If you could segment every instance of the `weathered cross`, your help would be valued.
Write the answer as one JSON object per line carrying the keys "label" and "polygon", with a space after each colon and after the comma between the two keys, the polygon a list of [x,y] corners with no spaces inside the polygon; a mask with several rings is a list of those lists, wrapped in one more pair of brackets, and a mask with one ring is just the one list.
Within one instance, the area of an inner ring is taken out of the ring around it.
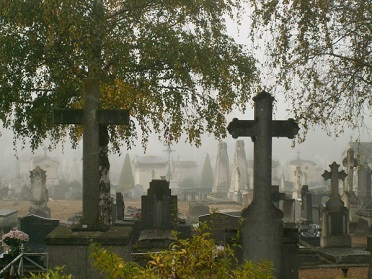
{"label": "weathered cross", "polygon": [[280,278],[282,255],[282,245],[283,229],[281,221],[283,213],[273,205],[271,198],[272,156],[272,137],[287,137],[291,139],[298,133],[299,128],[296,122],[292,119],[285,121],[272,121],[272,105],[274,98],[268,93],[263,91],[255,96],[253,100],[255,104],[254,120],[239,120],[235,118],[227,127],[230,134],[235,138],[244,136],[251,137],[254,143],[254,178],[253,201],[247,208],[243,210],[242,216],[245,220],[242,231],[243,258],[257,263],[262,257],[273,262],[277,278]]}
{"label": "weathered cross", "polygon": [[335,162],[334,162],[330,165],[329,166],[332,172],[330,172],[326,170],[323,172],[322,176],[324,179],[326,181],[330,179],[331,181],[331,197],[339,197],[339,180],[340,178],[343,182],[347,175],[344,170],[343,170],[339,172],[338,170],[340,165],[339,165]]}
{"label": "weathered cross", "polygon": [[100,208],[99,204],[100,190],[100,160],[99,156],[100,144],[100,129],[101,125],[110,125],[108,124],[118,125],[129,124],[129,110],[104,110],[100,109],[99,100],[100,93],[99,88],[99,81],[96,79],[85,79],[84,84],[83,109],[59,109],[54,111],[54,123],[59,124],[83,124],[83,195],[82,206],[83,212],[81,229],[86,230],[106,230],[107,226],[99,222]]}
{"label": "weathered cross", "polygon": [[[239,137],[251,137],[254,144],[254,198],[271,202],[271,193],[272,141],[272,137],[285,137],[293,139],[300,129],[297,124],[293,119],[283,120],[272,120],[272,105],[274,98],[267,92],[263,91],[255,96],[253,99],[255,103],[254,120],[241,120],[234,118],[229,124],[227,128],[228,131],[235,139]],[[257,185],[261,183],[262,178],[265,183],[265,187],[260,187]]]}
{"label": "weathered cross", "polygon": [[350,147],[347,151],[347,155],[343,160],[343,166],[346,167],[347,171],[347,177],[348,175],[347,181],[347,185],[346,189],[348,192],[352,192],[354,191],[353,186],[353,179],[354,167],[357,167],[358,165],[358,161],[355,157],[354,159],[354,150],[351,148]]}

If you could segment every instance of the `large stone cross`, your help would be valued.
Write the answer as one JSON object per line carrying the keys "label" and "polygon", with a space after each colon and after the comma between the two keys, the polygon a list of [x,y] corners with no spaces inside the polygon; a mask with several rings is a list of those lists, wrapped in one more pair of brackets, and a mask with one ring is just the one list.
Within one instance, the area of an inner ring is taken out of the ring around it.
{"label": "large stone cross", "polygon": [[334,162],[330,165],[329,166],[332,172],[330,172],[326,170],[323,172],[322,176],[324,179],[326,181],[330,179],[331,181],[331,197],[339,197],[339,180],[340,178],[343,182],[347,175],[344,170],[343,170],[339,172],[338,170],[340,166],[335,162]]}
{"label": "large stone cross", "polygon": [[104,230],[108,227],[99,221],[100,211],[99,199],[100,197],[100,151],[100,126],[112,124],[117,125],[129,124],[129,110],[104,110],[100,109],[99,100],[100,93],[99,88],[99,83],[98,79],[85,79],[84,84],[83,109],[59,109],[54,111],[54,123],[59,124],[83,124],[83,195],[82,206],[83,212],[81,229],[92,230]]}
{"label": "large stone cross", "polygon": [[[272,120],[272,105],[274,98],[268,93],[264,91],[255,96],[253,99],[255,103],[254,120],[241,120],[234,118],[228,125],[227,129],[233,138],[244,137],[251,137],[254,144],[254,198],[257,202],[260,201],[271,202],[272,150],[272,137],[285,137],[293,139],[300,129],[297,124],[293,119],[283,120]],[[260,187],[261,181],[264,181],[265,187]]]}
{"label": "large stone cross", "polygon": [[239,120],[235,118],[229,124],[227,128],[229,132],[234,138],[243,137],[251,137],[254,143],[254,177],[253,202],[245,209],[243,209],[242,216],[245,221],[243,225],[242,233],[243,255],[244,259],[250,260],[256,262],[263,258],[272,261],[274,265],[276,278],[280,278],[282,255],[283,228],[281,220],[283,217],[283,213],[273,205],[271,197],[272,155],[272,137],[287,137],[291,139],[298,133],[299,128],[296,122],[292,119],[284,121],[272,120],[272,105],[274,98],[268,93],[263,91],[255,96],[253,99],[255,107],[254,114],[254,120]]}

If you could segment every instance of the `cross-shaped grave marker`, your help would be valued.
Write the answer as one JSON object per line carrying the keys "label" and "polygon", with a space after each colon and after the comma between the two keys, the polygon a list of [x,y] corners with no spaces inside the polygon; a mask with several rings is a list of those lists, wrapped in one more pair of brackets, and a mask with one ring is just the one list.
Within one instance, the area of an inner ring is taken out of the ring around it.
{"label": "cross-shaped grave marker", "polygon": [[340,166],[335,162],[334,162],[330,165],[329,166],[332,172],[330,172],[326,170],[323,172],[322,176],[324,179],[326,181],[330,179],[331,181],[331,196],[335,196],[339,197],[339,186],[338,181],[339,179],[343,180],[345,179],[347,175],[344,170],[343,170],[339,172],[338,170]]}
{"label": "cross-shaped grave marker", "polygon": [[[340,166],[340,165],[335,162],[334,162],[329,166],[331,170],[330,172],[326,170],[323,172],[322,176],[326,182],[329,178],[331,181],[331,194],[330,198],[327,203],[327,207],[333,203],[338,206],[343,206],[343,203],[339,195],[339,180],[340,178],[343,182],[347,175],[344,170],[343,170],[339,172],[338,170]],[[336,201],[340,201],[337,204]]]}
{"label": "cross-shaped grave marker", "polygon": [[234,138],[243,137],[251,137],[254,143],[254,177],[253,202],[245,209],[243,209],[242,216],[245,221],[243,225],[242,233],[243,255],[244,259],[250,260],[257,263],[262,258],[272,261],[274,265],[276,278],[280,278],[282,255],[283,227],[281,221],[283,213],[273,205],[271,197],[272,157],[272,137],[287,137],[291,139],[298,133],[299,129],[298,125],[292,118],[285,121],[277,120],[272,121],[272,105],[274,98],[268,93],[264,91],[255,96],[253,99],[255,107],[254,114],[254,120],[239,120],[235,118],[229,124],[227,128],[229,132]]}
{"label": "cross-shaped grave marker", "polygon": [[99,138],[100,125],[121,125],[129,124],[129,110],[104,110],[100,109],[99,100],[100,92],[98,79],[85,79],[84,84],[83,109],[59,109],[54,111],[54,123],[59,124],[83,124],[83,189],[82,210],[83,208],[82,225],[77,229],[94,231],[105,230],[109,227],[99,222],[99,216],[100,212],[99,203],[100,190],[99,186],[100,180],[100,172],[99,151],[100,147]]}
{"label": "cross-shaped grave marker", "polygon": [[320,244],[321,248],[350,247],[351,247],[351,238],[349,234],[349,214],[348,210],[345,206],[339,195],[339,180],[344,181],[347,175],[344,170],[338,171],[340,165],[335,162],[328,166],[330,167],[331,171],[325,170],[322,176],[325,181],[331,179],[331,190],[330,197],[322,211],[322,231],[320,240]]}

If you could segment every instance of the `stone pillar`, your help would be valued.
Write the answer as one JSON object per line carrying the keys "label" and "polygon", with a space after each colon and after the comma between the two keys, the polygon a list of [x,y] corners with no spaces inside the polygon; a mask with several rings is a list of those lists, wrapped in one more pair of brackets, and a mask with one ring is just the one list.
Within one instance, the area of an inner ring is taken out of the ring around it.
{"label": "stone pillar", "polygon": [[227,144],[224,142],[219,142],[218,147],[218,154],[217,154],[215,171],[214,184],[212,190],[213,193],[219,193],[223,194],[227,196],[227,192],[229,191],[230,179],[230,165],[227,150]]}

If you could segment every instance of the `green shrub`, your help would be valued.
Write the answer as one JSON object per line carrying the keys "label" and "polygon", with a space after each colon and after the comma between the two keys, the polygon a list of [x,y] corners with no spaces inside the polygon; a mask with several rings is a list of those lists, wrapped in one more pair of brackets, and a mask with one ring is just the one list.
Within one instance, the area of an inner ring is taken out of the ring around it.
{"label": "green shrub", "polygon": [[234,249],[229,246],[225,247],[217,246],[214,240],[210,236],[210,228],[205,224],[200,224],[192,238],[186,239],[177,239],[167,250],[156,253],[148,253],[149,260],[146,266],[142,267],[134,262],[126,262],[121,258],[110,251],[103,248],[98,244],[94,243],[90,245],[91,258],[93,259],[93,265],[98,269],[101,274],[105,274],[106,278],[127,278],[140,279],[163,278],[191,279],[224,278],[234,278],[241,279],[245,278],[256,279],[273,279],[273,263],[264,260],[256,264],[246,260],[243,265],[238,265],[236,258],[234,256]]}
{"label": "green shrub", "polygon": [[55,268],[55,270],[49,269],[47,272],[34,274],[35,273],[31,273],[31,279],[72,279],[72,276],[70,275],[64,275],[63,272],[64,266],[60,267]]}

